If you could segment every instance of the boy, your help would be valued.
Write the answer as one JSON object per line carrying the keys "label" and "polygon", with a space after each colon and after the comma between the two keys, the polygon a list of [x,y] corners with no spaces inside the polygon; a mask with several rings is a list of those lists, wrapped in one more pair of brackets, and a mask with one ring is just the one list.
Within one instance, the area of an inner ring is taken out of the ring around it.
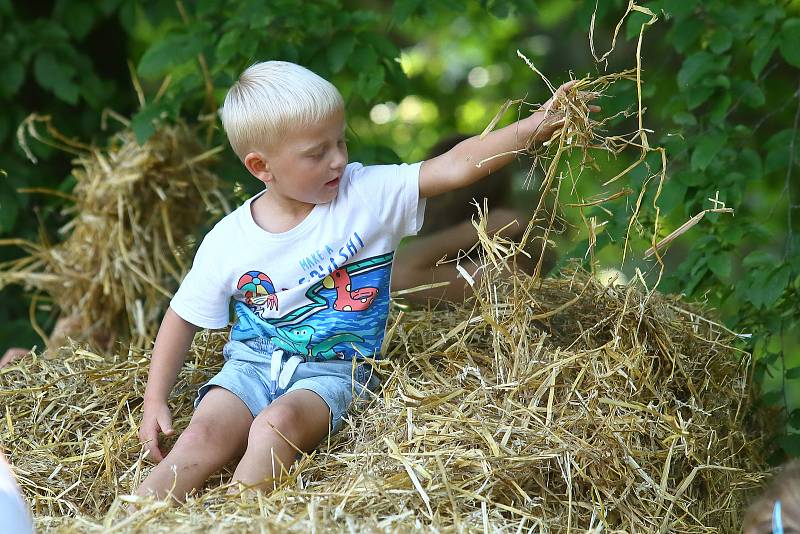
{"label": "boy", "polygon": [[[472,137],[441,156],[413,165],[365,166],[347,161],[343,99],[332,84],[304,68],[288,62],[270,61],[250,66],[229,90],[220,114],[230,144],[249,172],[267,187],[217,224],[202,241],[190,270],[170,304],[157,335],[144,400],[144,412],[139,435],[158,464],[138,489],[138,494],[182,499],[230,460],[241,457],[232,479],[248,486],[267,488],[292,464],[298,451],[309,451],[341,426],[341,419],[353,399],[366,396],[380,384],[363,358],[378,358],[388,314],[390,276],[394,250],[401,238],[420,230],[426,198],[471,184],[514,159],[513,152],[476,167],[485,158],[525,147],[529,138],[548,139],[559,124],[544,110],[483,138]],[[199,389],[194,416],[165,459],[158,448],[158,433],[173,434],[167,399],[197,328],[221,328],[229,323],[229,300],[233,298],[237,317],[224,350],[225,363],[221,372]]]}

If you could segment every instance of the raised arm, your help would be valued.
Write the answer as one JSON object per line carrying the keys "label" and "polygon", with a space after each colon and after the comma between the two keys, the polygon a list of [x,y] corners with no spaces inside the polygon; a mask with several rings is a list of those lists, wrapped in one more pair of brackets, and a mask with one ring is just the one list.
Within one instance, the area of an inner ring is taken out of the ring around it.
{"label": "raised arm", "polygon": [[[491,132],[482,139],[478,136],[474,136],[460,143],[447,152],[422,164],[419,181],[420,197],[427,198],[466,186],[505,166],[517,156],[515,152],[525,148],[532,137],[538,140],[548,140],[563,122],[558,116],[548,111],[555,96],[543,105],[541,110],[506,127]],[[577,82],[571,81],[558,88],[557,93],[567,91]],[[479,168],[475,164],[499,154],[505,154],[485,162]],[[592,106],[593,111],[600,109]]]}

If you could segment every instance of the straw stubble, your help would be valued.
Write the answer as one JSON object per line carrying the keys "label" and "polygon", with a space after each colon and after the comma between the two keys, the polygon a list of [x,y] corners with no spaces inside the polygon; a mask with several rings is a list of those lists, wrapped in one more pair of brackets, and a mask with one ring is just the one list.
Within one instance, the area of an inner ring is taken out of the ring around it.
{"label": "straw stubble", "polygon": [[[117,525],[122,531],[187,532],[218,526],[268,532],[353,531],[409,532],[418,528],[443,532],[592,531],[603,524],[606,531],[732,532],[738,530],[745,497],[761,481],[760,441],[745,431],[747,364],[730,348],[731,334],[674,299],[645,293],[638,286],[605,287],[577,268],[538,283],[526,277],[488,279],[463,307],[437,311],[405,311],[388,345],[393,358],[375,364],[384,381],[381,391],[352,414],[342,432],[301,460],[272,494],[231,500],[223,495],[230,468],[182,508],[149,503],[130,518],[122,515],[119,497],[132,491],[147,471],[136,435],[148,359],[138,350],[106,356],[66,347],[55,361],[37,357],[0,370],[1,395],[8,414],[2,437],[41,528],[60,531],[101,532]],[[199,333],[171,400],[178,430],[187,426],[196,389],[219,368],[224,332]],[[496,294],[500,305],[491,304],[487,294]]]}

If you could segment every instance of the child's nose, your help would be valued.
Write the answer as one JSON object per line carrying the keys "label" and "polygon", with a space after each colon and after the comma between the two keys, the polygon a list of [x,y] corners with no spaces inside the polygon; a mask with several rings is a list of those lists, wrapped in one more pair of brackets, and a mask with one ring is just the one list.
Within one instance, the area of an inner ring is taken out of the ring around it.
{"label": "child's nose", "polygon": [[347,163],[347,159],[348,155],[346,146],[337,149],[333,158],[331,161],[331,168],[336,169],[340,169],[344,167]]}

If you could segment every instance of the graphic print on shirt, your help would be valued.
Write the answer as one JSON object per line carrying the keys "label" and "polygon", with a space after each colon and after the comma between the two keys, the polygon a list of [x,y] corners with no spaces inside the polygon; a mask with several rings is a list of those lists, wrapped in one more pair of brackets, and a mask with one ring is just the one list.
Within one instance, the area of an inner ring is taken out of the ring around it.
{"label": "graphic print on shirt", "polygon": [[325,359],[331,359],[337,356],[337,352],[332,349],[340,343],[357,342],[363,342],[364,339],[354,334],[348,333],[339,333],[329,337],[312,347],[308,346],[315,331],[313,327],[306,325],[302,325],[294,329],[276,328],[278,334],[270,339],[275,346],[293,354],[299,354],[314,360]]}
{"label": "graphic print on shirt", "polygon": [[306,304],[301,305],[279,317],[264,317],[257,312],[261,309],[240,300],[235,301],[237,320],[231,332],[231,339],[243,341],[257,337],[267,337],[277,347],[293,354],[299,354],[310,360],[349,359],[358,356],[374,356],[378,354],[383,338],[389,303],[389,284],[393,252],[369,258],[338,268],[328,276],[310,286],[305,293]]}
{"label": "graphic print on shirt", "polygon": [[253,270],[242,275],[237,282],[237,289],[243,292],[246,303],[258,317],[263,318],[264,309],[271,309],[278,310],[278,298],[273,284],[269,277],[265,273]]}
{"label": "graphic print on shirt", "polygon": [[378,288],[372,287],[364,287],[353,290],[351,279],[345,267],[336,270],[323,280],[324,287],[328,289],[335,288],[337,293],[336,299],[333,303],[333,308],[338,311],[360,311],[369,308],[378,292]]}

